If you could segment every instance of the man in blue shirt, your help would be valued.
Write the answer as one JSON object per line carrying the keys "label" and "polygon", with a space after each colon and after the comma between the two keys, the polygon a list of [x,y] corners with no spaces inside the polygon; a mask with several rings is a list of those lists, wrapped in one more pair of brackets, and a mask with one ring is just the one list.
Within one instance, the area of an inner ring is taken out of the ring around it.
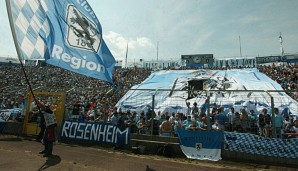
{"label": "man in blue shirt", "polygon": [[189,115],[188,115],[186,120],[184,120],[182,125],[184,129],[185,127],[185,129],[188,128],[188,126],[192,124],[191,116]]}
{"label": "man in blue shirt", "polygon": [[220,125],[221,125],[222,130],[224,131],[225,129],[225,127],[227,119],[225,114],[224,113],[224,108],[225,107],[221,106],[218,111],[218,113],[216,116],[215,114],[214,121],[215,124],[217,119],[218,120]]}
{"label": "man in blue shirt", "polygon": [[281,131],[283,122],[283,118],[281,114],[279,114],[279,112],[278,108],[274,108],[275,120],[275,121],[276,137],[279,138],[281,138]]}
{"label": "man in blue shirt", "polygon": [[200,112],[206,114],[209,101],[210,100],[206,99],[204,105],[203,103],[200,110],[202,111]]}

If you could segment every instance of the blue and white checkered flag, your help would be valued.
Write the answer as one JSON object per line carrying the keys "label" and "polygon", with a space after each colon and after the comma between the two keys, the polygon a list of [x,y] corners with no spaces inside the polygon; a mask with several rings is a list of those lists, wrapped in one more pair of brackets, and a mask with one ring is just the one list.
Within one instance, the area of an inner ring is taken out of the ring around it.
{"label": "blue and white checkered flag", "polygon": [[102,38],[102,28],[94,12],[86,0],[62,0],[6,0],[8,12],[15,41],[16,47],[20,57],[24,60],[45,59],[47,63],[53,65],[81,74],[109,82],[112,82],[112,72],[116,61]]}

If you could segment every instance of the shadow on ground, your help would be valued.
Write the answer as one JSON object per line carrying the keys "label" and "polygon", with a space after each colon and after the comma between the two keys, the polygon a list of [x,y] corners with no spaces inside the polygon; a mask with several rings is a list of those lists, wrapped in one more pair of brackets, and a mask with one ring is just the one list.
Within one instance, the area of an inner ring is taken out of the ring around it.
{"label": "shadow on ground", "polygon": [[13,138],[15,137],[9,137],[5,138],[1,138],[0,141],[22,141],[22,139],[17,137]]}
{"label": "shadow on ground", "polygon": [[48,158],[44,164],[37,170],[39,171],[44,170],[55,165],[59,164],[61,161],[61,160],[60,156],[56,155],[52,155],[54,156],[48,157]]}

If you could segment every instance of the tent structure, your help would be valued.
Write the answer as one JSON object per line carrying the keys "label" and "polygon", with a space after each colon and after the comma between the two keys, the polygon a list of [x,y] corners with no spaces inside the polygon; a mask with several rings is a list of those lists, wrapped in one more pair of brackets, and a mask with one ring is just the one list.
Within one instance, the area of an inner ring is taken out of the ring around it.
{"label": "tent structure", "polygon": [[286,111],[297,117],[298,111],[298,102],[293,99],[285,93],[280,85],[264,74],[260,72],[255,68],[247,68],[245,69],[217,70],[167,70],[153,71],[150,76],[141,83],[141,84],[133,86],[118,102],[116,106],[124,111],[130,109],[138,112],[145,111],[145,112],[154,107],[154,111],[162,113],[167,112],[180,112],[185,113],[187,110],[186,101],[190,101],[191,105],[196,102],[200,108],[205,102],[207,95],[210,97],[210,104],[216,103],[219,106],[224,106],[226,113],[232,105],[237,112],[242,108],[246,108],[246,110],[253,110],[258,114],[263,108],[267,108],[271,114],[271,101],[273,97],[274,103],[274,107],[279,108],[279,111]]}

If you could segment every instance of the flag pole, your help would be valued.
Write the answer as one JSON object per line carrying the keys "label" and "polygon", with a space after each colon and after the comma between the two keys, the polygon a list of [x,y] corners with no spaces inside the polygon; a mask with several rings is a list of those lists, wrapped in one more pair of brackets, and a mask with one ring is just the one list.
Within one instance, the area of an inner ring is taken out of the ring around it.
{"label": "flag pole", "polygon": [[158,51],[159,41],[157,41],[157,62],[158,60]]}
{"label": "flag pole", "polygon": [[125,68],[127,68],[127,64],[128,50],[128,41],[127,43],[126,55],[125,60]]}
{"label": "flag pole", "polygon": [[26,73],[24,67],[21,57],[21,52],[19,47],[18,44],[16,36],[16,33],[13,21],[11,9],[10,6],[11,8],[10,0],[6,0],[6,5],[9,21],[14,42],[15,46],[19,61],[21,65],[22,70],[24,74],[26,82],[27,82],[29,89],[36,104],[38,108],[39,112],[41,112],[41,110],[37,102],[38,102],[37,99],[36,99],[34,94],[30,83]]}
{"label": "flag pole", "polygon": [[242,54],[241,43],[241,39],[239,34],[239,39],[240,51],[240,56],[242,59]]}
{"label": "flag pole", "polygon": [[283,44],[283,38],[282,40],[281,31],[280,33],[279,39],[280,43],[281,56],[283,59],[284,55]]}

